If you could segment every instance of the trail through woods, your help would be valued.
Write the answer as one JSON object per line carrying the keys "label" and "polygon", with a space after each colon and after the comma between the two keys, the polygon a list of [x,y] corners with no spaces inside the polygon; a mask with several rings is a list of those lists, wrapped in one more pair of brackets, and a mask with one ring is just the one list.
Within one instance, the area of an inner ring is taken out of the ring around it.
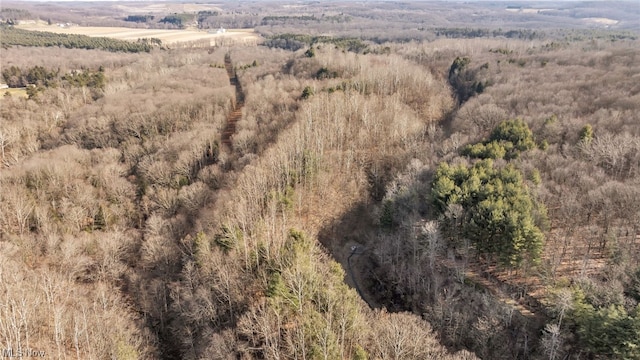
{"label": "trail through woods", "polygon": [[377,306],[369,300],[369,296],[365,296],[365,295],[359,285],[360,280],[362,274],[358,273],[354,273],[352,266],[352,257],[355,255],[359,255],[363,254],[363,250],[356,245],[351,245],[351,252],[347,259],[347,270],[348,274],[351,279],[356,290],[359,295],[371,308],[375,308]]}
{"label": "trail through woods", "polygon": [[244,94],[242,90],[241,85],[238,79],[231,60],[230,54],[225,54],[225,68],[230,81],[230,85],[235,87],[236,96],[232,112],[228,115],[227,123],[222,134],[222,143],[228,150],[232,150],[232,143],[231,139],[236,131],[236,124],[242,117],[242,109],[244,105]]}

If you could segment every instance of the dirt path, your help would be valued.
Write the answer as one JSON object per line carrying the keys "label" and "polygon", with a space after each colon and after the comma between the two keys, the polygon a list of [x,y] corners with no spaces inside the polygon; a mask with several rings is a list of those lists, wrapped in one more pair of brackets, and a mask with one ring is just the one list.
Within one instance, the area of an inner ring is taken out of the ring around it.
{"label": "dirt path", "polygon": [[347,258],[347,272],[350,279],[357,292],[362,299],[368,304],[371,309],[379,308],[379,305],[370,300],[370,296],[363,291],[359,284],[362,282],[362,275],[359,271],[354,272],[352,264],[352,258],[355,256],[363,255],[365,250],[362,246],[356,244],[350,246],[351,253]]}
{"label": "dirt path", "polygon": [[242,109],[244,105],[244,94],[242,90],[241,85],[238,79],[231,60],[230,54],[225,54],[225,68],[229,77],[230,85],[235,87],[236,95],[235,102],[233,105],[233,109],[229,115],[227,121],[227,123],[222,133],[221,141],[225,148],[226,148],[230,151],[233,149],[232,138],[236,131],[236,124],[242,117]]}
{"label": "dirt path", "polygon": [[[469,263],[465,267],[461,262],[448,259],[442,259],[437,262],[442,266],[451,272],[455,272],[459,273],[458,277],[462,276],[467,281],[485,289],[497,300],[510,307],[524,317],[531,319],[535,323],[541,326],[548,321],[548,317],[542,304],[536,299],[522,291],[515,291],[516,296],[507,294],[503,288],[510,285],[502,281],[486,271],[482,270],[480,265],[474,262]],[[514,291],[507,291],[513,294]]]}

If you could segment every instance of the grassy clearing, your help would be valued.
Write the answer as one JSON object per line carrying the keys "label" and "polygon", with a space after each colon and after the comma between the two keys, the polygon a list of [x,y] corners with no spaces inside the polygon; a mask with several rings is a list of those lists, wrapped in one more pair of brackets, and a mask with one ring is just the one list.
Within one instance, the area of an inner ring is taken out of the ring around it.
{"label": "grassy clearing", "polygon": [[0,96],[0,99],[3,99],[5,95],[6,96],[10,96],[14,97],[14,96],[26,98],[28,97],[26,90],[26,88],[7,88],[5,89],[0,89],[0,93],[4,96]]}

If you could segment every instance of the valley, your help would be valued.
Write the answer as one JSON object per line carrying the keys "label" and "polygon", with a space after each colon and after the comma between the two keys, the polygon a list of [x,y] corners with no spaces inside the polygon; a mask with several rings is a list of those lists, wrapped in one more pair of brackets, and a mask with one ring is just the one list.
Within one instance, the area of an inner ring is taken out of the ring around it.
{"label": "valley", "polygon": [[0,120],[0,342],[3,348],[45,351],[49,358],[201,359],[635,359],[640,347],[640,117],[640,46],[634,4],[620,1],[621,12],[600,3],[575,2],[561,8],[536,1],[512,7],[499,3],[465,3],[457,8],[448,2],[374,2],[368,7],[356,2],[292,4],[286,2],[193,4],[181,3],[3,3],[0,12],[1,79]]}

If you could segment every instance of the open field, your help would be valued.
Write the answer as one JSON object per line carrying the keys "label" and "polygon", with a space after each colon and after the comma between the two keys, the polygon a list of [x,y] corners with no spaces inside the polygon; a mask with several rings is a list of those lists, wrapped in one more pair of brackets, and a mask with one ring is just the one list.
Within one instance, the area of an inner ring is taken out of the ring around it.
{"label": "open field", "polygon": [[177,30],[151,29],[137,29],[121,27],[87,27],[79,26],[61,27],[56,25],[36,24],[25,24],[17,27],[25,30],[44,31],[62,34],[69,34],[84,35],[94,37],[107,37],[120,40],[135,41],[142,38],[156,38],[161,40],[163,45],[209,40],[211,45],[216,45],[228,40],[238,43],[250,45],[255,45],[261,41],[261,36],[254,32],[253,29],[229,29],[222,33],[217,33],[215,30],[211,32],[193,29]]}

